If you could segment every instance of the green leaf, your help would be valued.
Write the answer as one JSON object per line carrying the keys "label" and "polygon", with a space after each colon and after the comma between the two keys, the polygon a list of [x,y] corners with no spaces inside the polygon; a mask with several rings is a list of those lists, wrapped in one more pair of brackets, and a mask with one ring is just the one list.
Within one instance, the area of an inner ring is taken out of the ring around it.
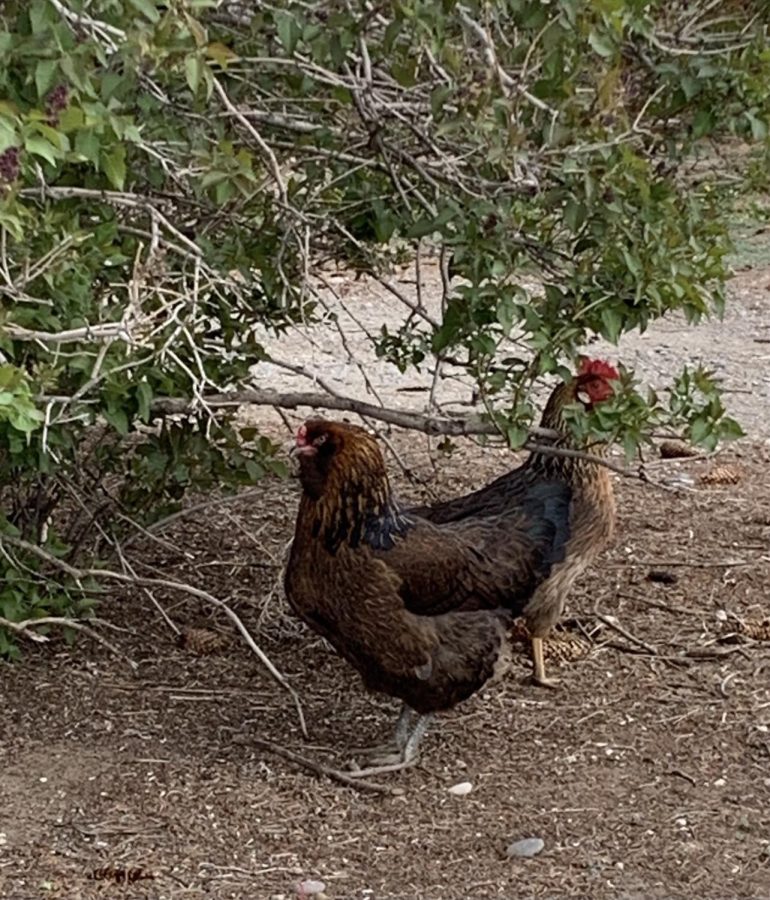
{"label": "green leaf", "polygon": [[125,184],[126,172],[126,152],[125,147],[117,144],[109,154],[102,154],[101,159],[101,165],[102,169],[114,188],[118,190],[123,190]]}
{"label": "green leaf", "polygon": [[608,34],[601,34],[596,31],[591,31],[588,38],[589,46],[599,55],[605,58],[609,58],[615,55],[617,51],[614,43]]}
{"label": "green leaf", "polygon": [[203,62],[201,58],[198,54],[191,54],[185,58],[185,76],[189,87],[193,94],[197,95],[200,85],[202,77]]}
{"label": "green leaf", "polygon": [[743,428],[735,419],[726,416],[719,422],[720,430],[720,435],[723,439],[730,440],[737,439],[745,436],[746,434]]}
{"label": "green leaf", "polygon": [[714,114],[710,108],[701,108],[696,113],[693,119],[692,128],[693,136],[699,138],[711,133],[714,127]]}
{"label": "green leaf", "polygon": [[414,223],[407,232],[407,237],[414,238],[420,238],[434,233],[439,231],[454,218],[456,214],[455,210],[447,206],[435,217],[428,219],[421,219]]}
{"label": "green leaf", "polygon": [[601,320],[603,327],[603,334],[611,343],[616,344],[620,335],[623,323],[621,315],[617,310],[610,307],[605,307],[601,313]]}
{"label": "green leaf", "polygon": [[42,101],[45,96],[52,86],[58,70],[58,64],[56,60],[45,59],[38,61],[35,71],[35,82],[38,98]]}
{"label": "green leaf", "polygon": [[99,163],[100,141],[96,132],[92,130],[81,130],[75,135],[74,149],[75,153],[96,165]]}
{"label": "green leaf", "polygon": [[146,423],[149,423],[151,416],[151,405],[153,397],[152,390],[147,382],[140,382],[136,387],[136,397],[139,417]]}
{"label": "green leaf", "polygon": [[130,5],[147,19],[154,24],[160,20],[160,13],[156,7],[152,0],[128,0]]}
{"label": "green leaf", "polygon": [[279,40],[287,54],[292,55],[302,34],[302,29],[298,24],[293,15],[286,12],[277,12],[275,15],[275,23]]}
{"label": "green leaf", "polygon": [[31,135],[25,139],[24,146],[27,151],[32,154],[41,157],[54,166],[55,166],[60,155],[60,151],[44,138],[36,135]]}
{"label": "green leaf", "polygon": [[570,230],[574,233],[578,232],[585,221],[586,215],[586,210],[584,205],[571,198],[567,202],[564,211],[564,220]]}
{"label": "green leaf", "polygon": [[129,430],[129,423],[126,411],[120,408],[114,407],[103,410],[103,415],[107,422],[112,425],[121,436],[127,435]]}
{"label": "green leaf", "polygon": [[528,429],[518,425],[508,425],[506,428],[506,436],[510,447],[515,450],[521,448],[526,442],[529,436],[529,432]]}
{"label": "green leaf", "polygon": [[702,418],[696,418],[690,423],[689,430],[689,436],[693,443],[698,444],[703,444],[710,435],[712,431],[711,424],[706,420]]}
{"label": "green leaf", "polygon": [[768,134],[768,127],[765,121],[757,116],[753,111],[746,112],[746,116],[749,121],[753,138],[758,141],[764,141]]}
{"label": "green leaf", "polygon": [[2,152],[8,148],[17,144],[18,140],[17,134],[12,122],[5,118],[0,117],[0,152]]}

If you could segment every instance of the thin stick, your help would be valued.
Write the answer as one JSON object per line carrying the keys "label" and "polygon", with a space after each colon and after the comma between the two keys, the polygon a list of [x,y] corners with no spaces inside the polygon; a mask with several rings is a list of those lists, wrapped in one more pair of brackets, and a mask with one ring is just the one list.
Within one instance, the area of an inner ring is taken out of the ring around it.
{"label": "thin stick", "polygon": [[635,602],[639,602],[651,607],[675,614],[684,614],[694,616],[701,618],[704,612],[655,600],[639,595],[627,592],[618,592],[617,596],[622,598],[631,600]]}
{"label": "thin stick", "polygon": [[601,613],[594,609],[594,614],[599,620],[634,644],[642,648],[652,655],[658,655],[657,648],[647,643],[634,635],[621,626],[614,618]]}
{"label": "thin stick", "polygon": [[[128,664],[135,673],[138,669],[138,664],[132,660],[92,628],[80,621],[67,617],[43,617],[15,622],[0,616],[0,626],[23,636],[36,643],[45,643],[49,641],[48,637],[29,630],[34,627],[52,625],[71,628],[83,632],[109,650]],[[92,619],[93,623],[100,620]]]}
{"label": "thin stick", "polygon": [[619,567],[662,567],[715,568],[724,568],[746,566],[754,565],[758,562],[763,561],[762,556],[756,560],[689,561],[671,560],[645,560],[619,563]]}
{"label": "thin stick", "polygon": [[234,624],[251,650],[255,654],[274,680],[286,690],[292,698],[296,708],[303,736],[309,738],[301,702],[297,693],[257,644],[240,618],[228,605],[206,591],[185,583],[171,580],[133,575],[105,569],[78,569],[48,553],[40,547],[25,540],[2,534],[0,538],[0,547],[5,542],[32,554],[65,572],[78,581],[88,578],[113,580],[126,584],[153,587],[162,587],[183,592],[202,600],[222,610]]}
{"label": "thin stick", "polygon": [[390,787],[373,782],[358,780],[341,771],[309,759],[266,739],[241,735],[235,735],[232,739],[233,743],[248,746],[252,745],[281,757],[319,775],[325,776],[344,785],[358,790],[376,793],[395,794],[401,792]]}

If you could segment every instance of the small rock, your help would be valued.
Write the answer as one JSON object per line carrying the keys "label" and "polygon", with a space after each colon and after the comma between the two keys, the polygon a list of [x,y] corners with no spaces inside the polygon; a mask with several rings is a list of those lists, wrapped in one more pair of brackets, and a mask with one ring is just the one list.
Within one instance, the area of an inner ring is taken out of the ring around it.
{"label": "small rock", "polygon": [[324,892],[326,887],[325,883],[319,880],[307,879],[300,882],[297,886],[297,892],[300,897],[318,896]]}
{"label": "small rock", "polygon": [[544,841],[539,838],[527,838],[511,843],[508,847],[506,852],[509,857],[528,858],[533,857],[540,853],[545,847]]}
{"label": "small rock", "polygon": [[456,784],[448,788],[448,792],[459,797],[465,796],[471,792],[473,785],[469,782],[465,781]]}

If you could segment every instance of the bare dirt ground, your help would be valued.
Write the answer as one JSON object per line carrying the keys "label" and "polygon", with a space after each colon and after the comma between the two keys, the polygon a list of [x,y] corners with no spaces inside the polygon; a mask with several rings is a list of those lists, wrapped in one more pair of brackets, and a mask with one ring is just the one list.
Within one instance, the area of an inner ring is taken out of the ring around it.
{"label": "bare dirt ground", "polygon": [[[225,637],[228,645],[206,656],[181,646],[146,596],[128,592],[112,595],[99,612],[123,631],[103,632],[140,666],[137,673],[96,643],[28,649],[22,664],[0,666],[0,896],[13,900],[46,898],[296,898],[298,881],[318,879],[333,900],[416,898],[770,898],[770,364],[770,316],[770,269],[754,269],[733,279],[729,316],[694,333],[673,320],[614,351],[652,381],[670,374],[683,357],[722,366],[732,407],[749,434],[717,459],[662,463],[650,470],[662,481],[685,471],[695,487],[673,491],[618,478],[619,538],[572,597],[569,616],[550,650],[563,687],[554,693],[528,685],[526,647],[508,679],[445,716],[426,738],[418,767],[379,779],[398,794],[367,793],[329,781],[255,746],[254,738],[267,739],[329,766],[344,768],[354,749],[380,740],[392,727],[396,703],[365,695],[355,674],[317,639],[286,616],[277,582],[296,507],[297,484],[271,481],[234,501],[212,504],[174,523],[158,542],[133,549],[148,573],[190,581],[229,601],[302,697],[312,739],[303,741],[293,706],[224,619],[169,592],[154,595],[177,625],[203,627]],[[428,487],[432,493],[453,494],[478,484],[511,466],[510,453],[462,443]],[[430,474],[424,440],[394,435],[399,454],[422,475]],[[533,859],[509,859],[505,851],[512,840],[540,836],[546,848]],[[698,477],[723,464],[739,467],[739,484],[701,485]],[[403,496],[418,497],[426,488],[397,478]],[[379,386],[395,398],[400,382],[389,374]],[[650,570],[669,572],[673,584],[647,580]],[[472,791],[460,798],[447,790],[464,780]],[[277,429],[281,421],[264,415],[265,427]],[[127,873],[138,879],[128,886],[116,882]]]}

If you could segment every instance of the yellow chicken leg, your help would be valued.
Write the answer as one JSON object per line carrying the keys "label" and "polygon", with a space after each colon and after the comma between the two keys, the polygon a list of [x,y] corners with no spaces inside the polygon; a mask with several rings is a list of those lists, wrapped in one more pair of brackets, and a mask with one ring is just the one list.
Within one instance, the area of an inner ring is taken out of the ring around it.
{"label": "yellow chicken leg", "polygon": [[537,685],[554,689],[558,687],[558,680],[546,678],[543,650],[543,638],[532,636],[532,649],[533,667],[532,682]]}

